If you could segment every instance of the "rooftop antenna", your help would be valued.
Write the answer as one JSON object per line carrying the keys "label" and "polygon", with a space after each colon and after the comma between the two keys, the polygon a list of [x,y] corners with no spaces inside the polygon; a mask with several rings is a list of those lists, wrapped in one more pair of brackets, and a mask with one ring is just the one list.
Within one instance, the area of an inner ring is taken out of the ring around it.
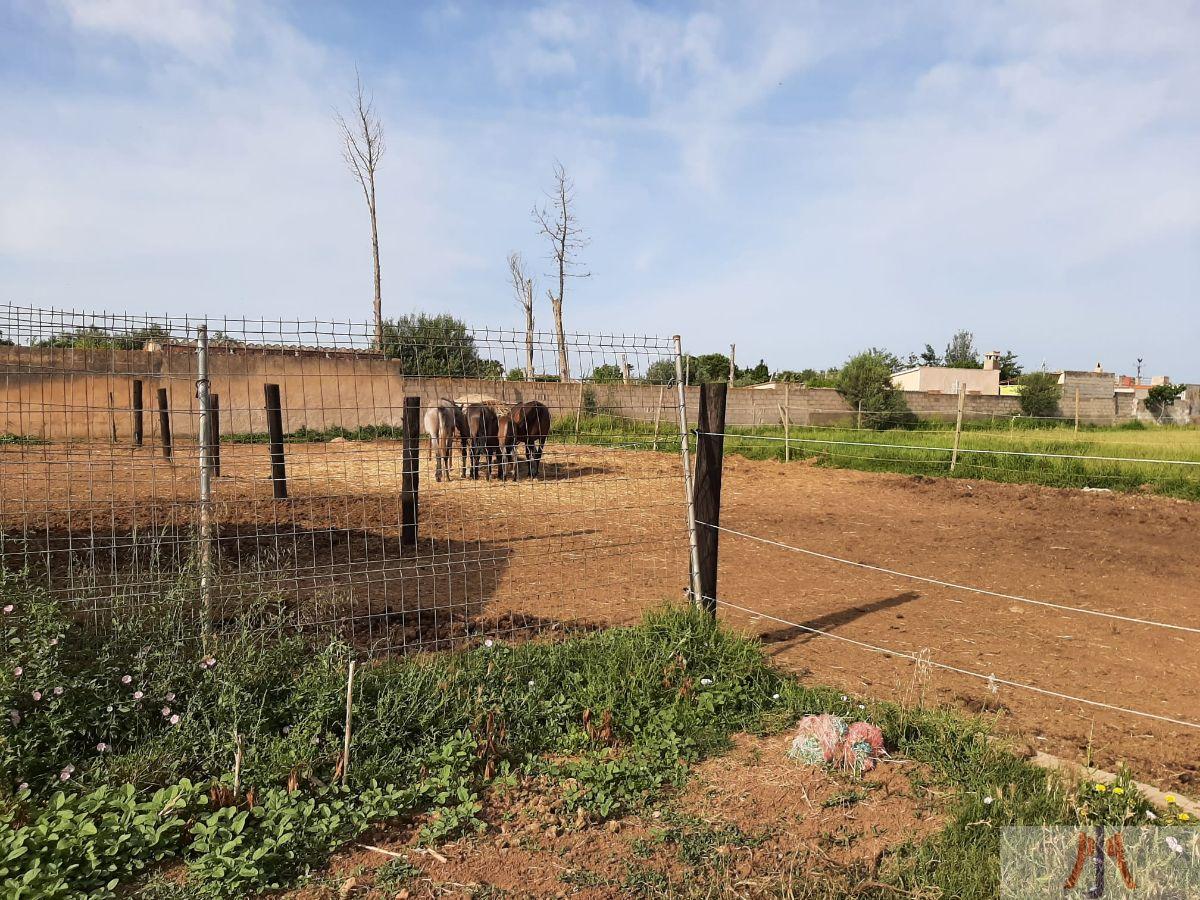
{"label": "rooftop antenna", "polygon": [[1136,382],[1140,384],[1142,379],[1143,358],[1137,358]]}

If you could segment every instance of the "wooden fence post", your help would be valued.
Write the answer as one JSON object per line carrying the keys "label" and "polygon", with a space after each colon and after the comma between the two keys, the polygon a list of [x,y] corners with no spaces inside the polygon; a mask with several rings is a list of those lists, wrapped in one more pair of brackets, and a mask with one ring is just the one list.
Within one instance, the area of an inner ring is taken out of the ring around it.
{"label": "wooden fence post", "polygon": [[420,432],[420,406],[421,400],[419,396],[406,396],[404,400],[401,498],[402,504],[401,545],[416,546],[418,539]]}
{"label": "wooden fence post", "polygon": [[695,480],[693,487],[699,572],[698,577],[700,596],[697,601],[710,616],[715,616],[716,608],[719,543],[719,530],[723,453],[727,390],[728,385],[724,383],[701,384],[697,436],[697,454]]}
{"label": "wooden fence post", "polygon": [[273,493],[274,499],[287,499],[288,495],[284,446],[284,436],[282,416],[282,405],[279,384],[264,384],[265,401],[269,438],[270,464]]}
{"label": "wooden fence post", "polygon": [[143,445],[144,428],[143,417],[143,382],[135,379],[132,384],[133,430],[134,445],[139,447]]}
{"label": "wooden fence post", "polygon": [[653,446],[654,451],[658,451],[658,445],[662,408],[665,396],[666,383],[660,386],[660,391],[655,418]]}
{"label": "wooden fence post", "polygon": [[157,396],[159,415],[160,432],[162,444],[162,455],[169,461],[172,457],[172,442],[168,390],[160,387],[157,391]]}
{"label": "wooden fence post", "polygon": [[784,422],[785,440],[785,462],[790,462],[790,382],[785,382]]}
{"label": "wooden fence post", "polygon": [[579,441],[581,416],[584,397],[584,383],[581,378],[579,385],[575,423],[574,437],[577,444]]}
{"label": "wooden fence post", "polygon": [[965,382],[960,382],[958,388],[958,393],[956,423],[950,470],[952,473],[956,467],[959,450],[965,399]]}
{"label": "wooden fence post", "polygon": [[210,429],[208,443],[210,449],[213,475],[217,477],[221,476],[220,445],[220,403],[218,394],[210,394]]}

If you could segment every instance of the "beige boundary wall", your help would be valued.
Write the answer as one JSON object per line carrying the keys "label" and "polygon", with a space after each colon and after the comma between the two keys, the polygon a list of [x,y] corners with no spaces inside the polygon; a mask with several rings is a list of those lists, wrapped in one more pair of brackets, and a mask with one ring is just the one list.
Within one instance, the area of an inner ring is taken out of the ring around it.
{"label": "beige boundary wall", "polygon": [[[440,397],[459,397],[481,393],[507,403],[536,399],[546,403],[555,417],[574,416],[582,395],[579,383],[486,381],[440,378],[405,378],[395,361],[362,357],[260,353],[215,348],[210,351],[211,391],[220,397],[222,433],[266,432],[263,384],[279,383],[285,409],[284,429],[401,425],[404,396],[420,395],[424,407]],[[157,427],[156,390],[168,388],[173,433],[181,439],[195,439],[198,421],[195,394],[195,354],[185,350],[151,351],[71,350],[0,347],[0,432],[50,439],[110,439],[114,425],[119,442],[132,438],[132,385],[135,378],[143,381],[146,435]],[[834,389],[777,386],[771,389],[731,389],[726,422],[739,426],[779,424],[786,398],[791,422],[797,425],[854,424],[855,413]],[[676,429],[676,388],[641,384],[583,385],[601,411],[653,423],[661,403],[664,435]],[[1095,377],[1081,379],[1081,422],[1107,424],[1130,418],[1119,414],[1112,396],[1104,397]],[[903,392],[909,408],[918,418],[949,421],[955,418],[957,397],[951,393]],[[1020,411],[1016,397],[969,395],[965,399],[966,419],[1011,417]],[[1072,417],[1074,376],[1093,373],[1066,373],[1061,414]],[[686,389],[689,423],[695,423],[699,388]]]}

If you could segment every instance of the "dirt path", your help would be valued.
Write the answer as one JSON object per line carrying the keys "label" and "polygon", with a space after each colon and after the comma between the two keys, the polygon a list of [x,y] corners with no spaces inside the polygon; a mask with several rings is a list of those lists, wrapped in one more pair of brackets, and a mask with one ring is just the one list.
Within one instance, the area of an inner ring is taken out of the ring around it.
{"label": "dirt path", "polygon": [[[1000,592],[1163,622],[1200,626],[1200,507],[1162,498],[855,472],[727,458],[722,526],[833,555]],[[1200,635],[1102,619],[934,586],[824,561],[723,533],[719,594],[731,602],[808,627],[907,653],[927,651],[934,661],[1078,696],[1200,723]],[[985,682],[938,670],[920,671],[911,661],[876,653],[747,613],[725,611],[722,617],[762,636],[778,662],[855,693],[913,701],[919,696],[994,715],[1001,730],[1021,736],[1037,749],[1110,768],[1124,761],[1141,778],[1191,794],[1200,789],[1200,731],[1001,686],[994,695]]]}

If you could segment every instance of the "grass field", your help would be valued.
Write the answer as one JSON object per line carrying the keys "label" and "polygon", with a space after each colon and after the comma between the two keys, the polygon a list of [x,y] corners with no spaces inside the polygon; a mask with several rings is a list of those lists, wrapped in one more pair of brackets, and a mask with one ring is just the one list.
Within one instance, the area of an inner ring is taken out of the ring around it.
{"label": "grass field", "polygon": [[[793,426],[788,434],[791,460],[815,459],[819,464],[870,471],[883,471],[1077,488],[1100,488],[1118,491],[1142,491],[1200,501],[1200,429],[1193,427],[1127,425],[1114,427],[1083,426],[1077,433],[1072,424],[999,426],[991,422],[964,424],[957,465],[950,471],[954,432],[953,424],[929,423],[915,427],[881,430],[831,426],[810,427]],[[653,440],[653,425],[599,414],[581,420],[579,442],[599,444],[629,444],[646,450]],[[725,451],[756,459],[785,459],[784,430],[781,426],[726,427]],[[566,440],[574,440],[574,419],[565,419],[555,424],[555,431]],[[678,449],[665,426],[660,433],[658,450],[672,453]],[[1082,459],[1076,457],[1108,457],[1117,459]]]}

